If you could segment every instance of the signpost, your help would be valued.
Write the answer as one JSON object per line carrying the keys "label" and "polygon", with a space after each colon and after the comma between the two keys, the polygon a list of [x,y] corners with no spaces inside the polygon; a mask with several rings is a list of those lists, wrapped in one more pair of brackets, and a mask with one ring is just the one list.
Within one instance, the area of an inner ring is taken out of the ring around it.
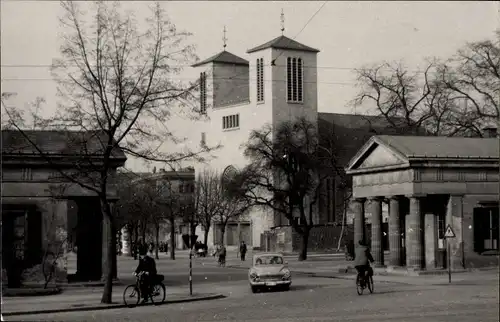
{"label": "signpost", "polygon": [[451,283],[451,252],[450,247],[449,238],[455,238],[456,236],[451,227],[452,226],[448,224],[446,229],[444,237],[445,237],[447,246],[448,267],[448,271],[449,283]]}
{"label": "signpost", "polygon": [[198,236],[196,235],[183,234],[182,237],[185,244],[189,249],[189,283],[190,293],[191,297],[193,293],[192,280],[192,256],[193,248],[196,242]]}

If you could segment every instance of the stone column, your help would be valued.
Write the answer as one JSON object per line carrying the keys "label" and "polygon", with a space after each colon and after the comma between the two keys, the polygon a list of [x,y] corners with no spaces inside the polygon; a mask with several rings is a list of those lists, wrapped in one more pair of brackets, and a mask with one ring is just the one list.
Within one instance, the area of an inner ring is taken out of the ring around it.
{"label": "stone column", "polygon": [[366,241],[365,238],[365,227],[364,208],[364,204],[365,200],[363,199],[353,199],[352,202],[355,215],[354,222],[354,245],[357,245],[358,241],[363,240],[361,241]]}
{"label": "stone column", "polygon": [[436,217],[433,213],[425,214],[424,220],[425,228],[424,232],[425,248],[425,265],[426,269],[435,269],[437,265],[436,259],[437,249],[437,222]]}
{"label": "stone column", "polygon": [[401,232],[400,209],[400,198],[397,196],[393,196],[390,198],[389,213],[389,239],[390,261],[390,266],[402,266],[402,255]]}
{"label": "stone column", "polygon": [[380,267],[384,265],[384,252],[382,242],[383,237],[382,224],[382,199],[379,197],[374,197],[370,199],[370,205],[372,216],[372,221],[371,228],[372,226],[371,245],[371,250],[373,257],[375,266]]}
{"label": "stone column", "polygon": [[422,223],[421,200],[422,196],[413,195],[409,196],[410,204],[406,230],[406,235],[408,248],[406,249],[407,266],[418,270],[424,268],[424,262],[422,230]]}

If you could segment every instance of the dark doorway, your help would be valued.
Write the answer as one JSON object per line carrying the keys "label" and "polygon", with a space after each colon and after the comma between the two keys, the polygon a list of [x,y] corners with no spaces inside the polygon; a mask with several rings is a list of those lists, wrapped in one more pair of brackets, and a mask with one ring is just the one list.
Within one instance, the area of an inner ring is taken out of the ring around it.
{"label": "dark doorway", "polygon": [[473,216],[474,242],[474,251],[480,254],[487,251],[499,251],[499,211],[498,207],[482,207],[474,208]]}
{"label": "dark doorway", "polygon": [[102,215],[101,213],[99,199],[94,197],[74,198],[78,208],[77,217],[76,242],[77,250],[77,270],[75,278],[79,281],[97,281],[101,279],[102,267],[101,268],[102,252],[102,232],[101,228],[102,222]]}

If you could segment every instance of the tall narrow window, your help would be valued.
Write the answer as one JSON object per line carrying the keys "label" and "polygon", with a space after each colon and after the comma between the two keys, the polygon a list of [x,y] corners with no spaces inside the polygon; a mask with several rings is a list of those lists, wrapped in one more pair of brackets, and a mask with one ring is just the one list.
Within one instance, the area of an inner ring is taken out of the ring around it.
{"label": "tall narrow window", "polygon": [[200,73],[200,113],[202,114],[206,114],[206,107],[207,99],[206,86],[207,88],[206,81],[206,74],[207,73],[204,72]]}
{"label": "tall narrow window", "polygon": [[290,102],[299,103],[303,102],[303,62],[301,58],[296,58],[288,57],[287,60],[287,101]]}
{"label": "tall narrow window", "polygon": [[264,80],[263,76],[264,72],[263,58],[260,58],[256,60],[256,65],[257,75],[256,79],[257,97],[257,102],[263,102],[264,100]]}

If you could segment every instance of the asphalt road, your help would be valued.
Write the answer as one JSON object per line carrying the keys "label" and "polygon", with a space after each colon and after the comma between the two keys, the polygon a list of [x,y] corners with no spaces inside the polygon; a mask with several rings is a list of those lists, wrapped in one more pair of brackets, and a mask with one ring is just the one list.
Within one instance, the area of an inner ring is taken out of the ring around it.
{"label": "asphalt road", "polygon": [[[247,269],[242,268],[236,269],[223,268],[217,266],[217,258],[210,256],[203,258],[193,258],[193,283],[221,283],[235,281],[247,281]],[[168,286],[175,286],[186,285],[189,275],[189,259],[185,252],[176,256],[176,260],[170,260],[167,255],[161,254],[156,263],[158,273],[165,275],[165,284]],[[325,256],[312,257],[306,261],[302,262],[298,262],[295,257],[286,258],[292,271],[299,267],[315,267],[337,265],[349,265],[342,256],[331,257]],[[121,281],[126,284],[135,282],[132,273],[136,268],[138,261],[130,257],[124,257],[120,256],[118,260],[118,276]],[[251,262],[251,253],[243,263],[234,253],[228,253],[226,266],[237,265],[250,266]]]}
{"label": "asphalt road", "polygon": [[[235,281],[247,281],[247,269],[233,269],[218,267],[214,258],[205,258],[201,259],[197,258],[193,260],[193,283],[197,284],[202,283],[216,283],[218,284]],[[171,260],[165,257],[161,257],[156,261],[157,271],[165,276],[165,284],[168,286],[176,286],[187,285],[189,276],[189,260],[186,258],[179,258],[175,260]],[[130,258],[121,258],[118,263],[118,272],[120,281],[124,283],[132,283],[136,280],[132,273],[136,268],[138,262]]]}
{"label": "asphalt road", "polygon": [[294,321],[364,321],[368,322],[403,321],[468,321],[481,321],[488,322],[498,321],[499,311],[498,286],[485,283],[471,283],[464,285],[415,286],[375,282],[375,293],[358,296],[351,280],[296,277],[293,282],[292,289],[288,292],[267,292],[255,294],[251,293],[246,282],[231,282],[209,287],[215,292],[221,292],[230,296],[226,299],[151,307],[137,307],[133,309],[121,309],[87,312],[78,312],[44,315],[21,316],[11,317],[9,321],[178,321],[190,322],[207,321],[273,321],[277,322]]}

